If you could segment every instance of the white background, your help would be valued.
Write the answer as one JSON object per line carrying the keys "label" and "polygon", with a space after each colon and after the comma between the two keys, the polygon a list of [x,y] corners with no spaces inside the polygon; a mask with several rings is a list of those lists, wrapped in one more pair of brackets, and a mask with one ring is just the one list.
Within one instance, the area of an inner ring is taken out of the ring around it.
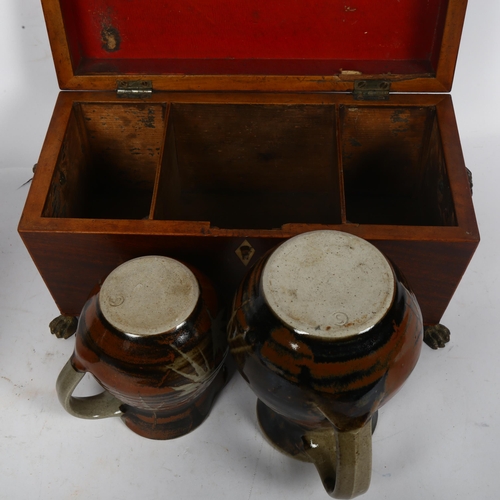
{"label": "white background", "polygon": [[[24,186],[38,157],[58,90],[39,0],[0,0],[0,431],[0,499],[155,499],[159,498],[276,499],[323,499],[327,496],[312,465],[289,459],[267,445],[256,426],[255,398],[238,374],[232,378],[204,424],[190,435],[172,441],[156,442],[136,436],[118,419],[87,421],[73,418],[60,407],[54,389],[58,373],[72,352],[74,340],[61,341],[49,335],[48,322],[59,313],[15,230],[29,187]],[[401,392],[380,412],[379,426],[374,436],[373,474],[371,488],[363,499],[476,499],[500,498],[500,381],[498,315],[499,282],[500,154],[500,1],[474,0],[470,1],[452,93],[466,162],[474,174],[474,200],[482,241],[442,321],[452,330],[452,342],[438,352],[425,347],[414,373]]]}

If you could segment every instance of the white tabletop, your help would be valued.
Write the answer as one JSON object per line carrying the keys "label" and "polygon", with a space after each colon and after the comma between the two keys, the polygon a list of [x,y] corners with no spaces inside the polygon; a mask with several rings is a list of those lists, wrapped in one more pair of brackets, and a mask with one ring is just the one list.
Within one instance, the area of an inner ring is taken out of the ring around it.
{"label": "white tabletop", "polygon": [[[136,436],[118,419],[87,421],[73,418],[61,408],[55,393],[55,379],[73,350],[74,339],[59,340],[50,335],[47,324],[59,313],[15,229],[28,191],[27,181],[38,157],[58,90],[39,0],[0,0],[0,207],[0,499],[174,499],[209,498],[239,500],[323,499],[327,498],[314,467],[285,457],[266,444],[256,424],[255,397],[238,374],[231,379],[205,423],[191,434],[170,442],[156,442]],[[452,340],[445,348],[435,352],[425,346],[418,365],[402,391],[382,409],[374,440],[372,485],[364,500],[499,499],[500,427],[500,336],[496,330],[500,292],[500,229],[500,94],[496,89],[500,76],[500,2],[470,1],[452,93],[466,162],[474,174],[474,200],[482,241],[442,321],[452,330]],[[86,379],[80,394],[94,390],[94,383]]]}

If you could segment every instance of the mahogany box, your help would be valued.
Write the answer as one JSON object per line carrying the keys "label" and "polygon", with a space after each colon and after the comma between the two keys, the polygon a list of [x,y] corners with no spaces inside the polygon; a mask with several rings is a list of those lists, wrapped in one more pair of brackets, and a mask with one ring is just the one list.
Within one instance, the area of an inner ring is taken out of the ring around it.
{"label": "mahogany box", "polygon": [[470,177],[464,163],[450,92],[466,8],[466,0],[386,0],[298,0],[294,2],[258,0],[151,0],[147,2],[115,0],[42,0],[56,70],[61,88],[19,226],[19,232],[62,315],[77,316],[91,289],[120,263],[140,255],[161,254],[189,262],[207,274],[228,301],[248,267],[273,246],[298,233],[323,228],[349,232],[371,241],[398,265],[416,293],[427,325],[438,324],[480,240],[473,208]]}

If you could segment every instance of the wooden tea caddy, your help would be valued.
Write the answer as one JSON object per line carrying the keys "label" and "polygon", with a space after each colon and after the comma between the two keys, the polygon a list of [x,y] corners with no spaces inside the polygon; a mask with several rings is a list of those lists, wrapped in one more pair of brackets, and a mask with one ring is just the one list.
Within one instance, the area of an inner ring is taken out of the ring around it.
{"label": "wooden tea caddy", "polygon": [[393,0],[381,3],[368,0],[301,0],[297,2],[172,0],[147,2],[112,0],[42,0],[55,66],[61,88],[19,226],[19,232],[62,315],[77,316],[91,289],[116,266],[139,255],[160,254],[190,262],[209,276],[228,301],[246,270],[267,250],[297,233],[327,228],[345,231],[369,240],[393,260],[404,273],[418,297],[426,326],[438,324],[480,240],[471,197],[471,183],[465,166],[450,94],[467,1],[463,0]]}

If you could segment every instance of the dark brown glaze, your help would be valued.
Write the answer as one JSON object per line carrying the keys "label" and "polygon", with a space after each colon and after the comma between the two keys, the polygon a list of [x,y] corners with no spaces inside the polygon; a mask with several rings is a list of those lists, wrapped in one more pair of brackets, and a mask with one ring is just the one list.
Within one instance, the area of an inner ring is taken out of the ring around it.
{"label": "dark brown glaze", "polygon": [[226,382],[227,371],[224,365],[227,347],[223,331],[220,327],[215,293],[204,277],[191,268],[197,277],[201,292],[196,306],[189,319],[176,329],[161,334],[146,336],[131,335],[117,330],[105,318],[100,310],[98,290],[92,295],[83,308],[78,325],[75,348],[71,361],[74,368],[81,372],[90,372],[104,388],[122,402],[122,420],[134,431],[143,436],[156,439],[169,439],[183,435],[197,427],[207,416],[214,399]]}
{"label": "dark brown glaze", "polygon": [[384,318],[376,325],[365,333],[345,339],[326,340],[298,333],[281,323],[268,307],[262,294],[260,280],[266,259],[262,259],[245,278],[235,297],[233,313],[229,326],[229,342],[231,353],[236,360],[241,372],[260,400],[276,412],[305,427],[330,426],[329,420],[338,430],[347,431],[358,428],[368,421],[377,409],[394,395],[412,371],[420,354],[423,333],[422,318],[416,299],[402,279],[397,279],[397,290],[392,306]]}

